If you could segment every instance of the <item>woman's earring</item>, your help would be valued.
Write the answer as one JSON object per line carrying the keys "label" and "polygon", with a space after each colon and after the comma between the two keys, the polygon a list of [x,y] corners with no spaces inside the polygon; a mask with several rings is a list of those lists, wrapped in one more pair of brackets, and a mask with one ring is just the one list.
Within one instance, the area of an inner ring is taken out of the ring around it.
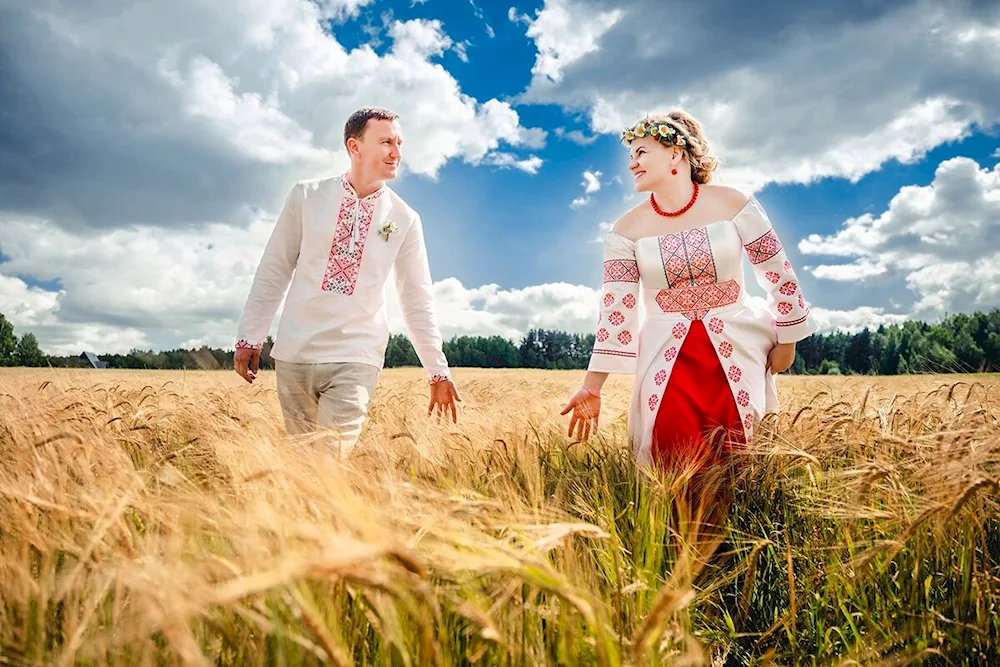
{"label": "woman's earring", "polygon": [[675,168],[671,170],[672,175],[676,175],[678,173],[676,168]]}

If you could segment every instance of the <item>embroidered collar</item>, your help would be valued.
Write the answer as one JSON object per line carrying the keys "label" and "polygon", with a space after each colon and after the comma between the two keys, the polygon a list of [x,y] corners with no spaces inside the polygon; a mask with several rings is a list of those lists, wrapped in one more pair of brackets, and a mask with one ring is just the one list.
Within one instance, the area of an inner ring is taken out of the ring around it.
{"label": "embroidered collar", "polygon": [[364,198],[359,197],[355,189],[348,180],[346,173],[341,176],[341,182],[346,195],[355,199],[362,201],[368,201],[376,199],[385,191],[386,187],[384,182],[376,191]]}

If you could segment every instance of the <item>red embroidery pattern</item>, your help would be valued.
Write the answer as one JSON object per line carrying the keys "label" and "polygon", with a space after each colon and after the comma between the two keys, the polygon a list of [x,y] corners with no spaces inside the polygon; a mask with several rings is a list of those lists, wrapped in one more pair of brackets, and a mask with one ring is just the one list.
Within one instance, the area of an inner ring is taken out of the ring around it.
{"label": "red embroidery pattern", "polygon": [[614,326],[620,326],[625,320],[625,318],[620,311],[613,311],[609,316],[609,322]]}
{"label": "red embroidery pattern", "polygon": [[747,254],[752,264],[759,264],[775,256],[782,251],[782,246],[773,228],[765,234],[744,246]]}
{"label": "red embroidery pattern", "polygon": [[717,318],[713,318],[709,321],[708,328],[709,330],[718,335],[724,331],[724,323],[721,319]]}
{"label": "red embroidery pattern", "polygon": [[661,257],[668,286],[671,288],[686,287],[715,283],[717,279],[717,271],[707,230],[702,227],[660,237]]}
{"label": "red embroidery pattern", "polygon": [[740,389],[737,395],[737,402],[740,406],[744,408],[748,407],[750,400],[749,394],[746,390]]}
{"label": "red embroidery pattern", "polygon": [[615,297],[610,293],[606,293],[603,298],[603,304],[605,307],[609,307],[613,305],[615,301]]}
{"label": "red embroidery pattern", "polygon": [[435,384],[449,380],[451,378],[446,374],[433,374],[429,380],[429,384]]}
{"label": "red embroidery pattern", "polygon": [[751,412],[745,415],[744,420],[745,430],[748,432],[752,430],[754,425],[754,414]]}
{"label": "red embroidery pattern", "polygon": [[671,347],[666,350],[664,354],[664,358],[667,363],[672,362],[676,357],[678,353],[678,347]]}
{"label": "red embroidery pattern", "polygon": [[650,411],[656,412],[655,411],[659,401],[659,395],[653,394],[649,399],[648,403]]}
{"label": "red embroidery pattern", "polygon": [[800,308],[805,308],[806,306],[803,294],[799,294],[798,299],[798,303]]}
{"label": "red embroidery pattern", "polygon": [[262,348],[262,344],[259,343],[255,344],[250,343],[247,339],[242,338],[237,341],[235,345],[235,349],[253,349],[258,350]]}
{"label": "red embroidery pattern", "polygon": [[639,272],[636,260],[615,260],[608,260],[604,262],[604,282],[614,282],[639,283]]}
{"label": "red embroidery pattern", "polygon": [[632,334],[626,330],[619,333],[617,337],[618,341],[624,346],[628,346],[632,339]]}
{"label": "red embroidery pattern", "polygon": [[776,326],[781,327],[788,327],[795,326],[804,322],[808,319],[809,311],[805,315],[798,319],[788,322],[782,322],[780,321],[776,322]]}
{"label": "red embroidery pattern", "polygon": [[678,339],[683,339],[687,332],[687,327],[682,323],[678,323],[673,326],[672,332],[673,336]]}
{"label": "red embroidery pattern", "polygon": [[797,290],[797,284],[792,281],[788,281],[783,284],[779,289],[780,293],[786,296],[790,296],[794,295]]}
{"label": "red embroidery pattern", "polygon": [[794,306],[787,302],[782,301],[777,304],[777,309],[781,315],[787,315],[793,310]]}
{"label": "red embroidery pattern", "polygon": [[786,272],[792,273],[792,266],[790,262],[785,260],[784,264],[784,268]]}
{"label": "red embroidery pattern", "polygon": [[729,280],[724,282],[701,286],[660,290],[654,299],[663,312],[674,313],[682,313],[690,320],[702,319],[712,309],[734,304],[738,299],[740,294],[740,286],[736,280]]}
{"label": "red embroidery pattern", "polygon": [[600,328],[596,335],[596,340],[603,343],[608,339],[610,334],[605,328]]}
{"label": "red embroidery pattern", "polygon": [[[384,190],[380,189],[372,195],[361,200],[354,196],[345,179],[342,183],[345,191],[339,211],[332,244],[321,288],[324,291],[338,293],[344,295],[351,295],[355,289],[367,237],[371,225],[375,205]],[[352,232],[354,224],[358,227],[354,246],[352,249]]]}
{"label": "red embroidery pattern", "polygon": [[729,367],[728,376],[733,383],[738,383],[742,376],[742,372],[740,368],[734,364]]}
{"label": "red embroidery pattern", "polygon": [[594,348],[592,352],[594,354],[602,354],[612,356],[617,356],[633,358],[637,356],[636,352],[631,352],[625,351],[608,349],[600,348]]}
{"label": "red embroidery pattern", "polygon": [[667,376],[666,370],[662,369],[656,373],[654,377],[654,381],[657,386],[661,386],[666,380]]}
{"label": "red embroidery pattern", "polygon": [[622,304],[628,309],[633,309],[636,305],[637,302],[634,294],[628,293],[622,299]]}
{"label": "red embroidery pattern", "polygon": [[777,284],[781,278],[780,274],[772,271],[765,272],[766,279],[772,283]]}
{"label": "red embroidery pattern", "polygon": [[733,349],[733,345],[727,341],[723,341],[719,346],[719,352],[723,357],[728,358],[732,355]]}

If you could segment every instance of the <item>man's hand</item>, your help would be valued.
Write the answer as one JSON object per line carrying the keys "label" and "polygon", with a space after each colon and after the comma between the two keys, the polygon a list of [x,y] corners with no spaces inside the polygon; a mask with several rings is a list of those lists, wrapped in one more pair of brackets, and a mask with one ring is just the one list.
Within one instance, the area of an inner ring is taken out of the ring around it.
{"label": "man's hand", "polygon": [[440,420],[443,410],[446,414],[449,408],[454,423],[457,423],[457,412],[456,401],[461,402],[461,399],[454,383],[449,379],[430,384],[430,402],[428,412],[428,416],[435,412]]}
{"label": "man's hand", "polygon": [[794,363],[796,348],[795,343],[779,343],[774,346],[769,353],[766,368],[770,370],[772,374],[778,374],[788,369]]}
{"label": "man's hand", "polygon": [[234,368],[236,372],[248,382],[252,384],[258,371],[261,349],[243,347],[235,349],[234,360]]}

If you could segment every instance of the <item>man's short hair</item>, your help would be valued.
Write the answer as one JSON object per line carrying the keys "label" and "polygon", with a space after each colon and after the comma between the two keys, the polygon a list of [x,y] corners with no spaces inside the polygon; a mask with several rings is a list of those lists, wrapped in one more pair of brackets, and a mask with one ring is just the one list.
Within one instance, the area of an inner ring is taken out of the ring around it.
{"label": "man's short hair", "polygon": [[360,140],[364,133],[368,121],[372,119],[383,120],[394,120],[398,119],[398,115],[384,108],[376,107],[364,107],[354,112],[347,120],[344,127],[344,142],[346,148],[347,142],[351,137]]}

